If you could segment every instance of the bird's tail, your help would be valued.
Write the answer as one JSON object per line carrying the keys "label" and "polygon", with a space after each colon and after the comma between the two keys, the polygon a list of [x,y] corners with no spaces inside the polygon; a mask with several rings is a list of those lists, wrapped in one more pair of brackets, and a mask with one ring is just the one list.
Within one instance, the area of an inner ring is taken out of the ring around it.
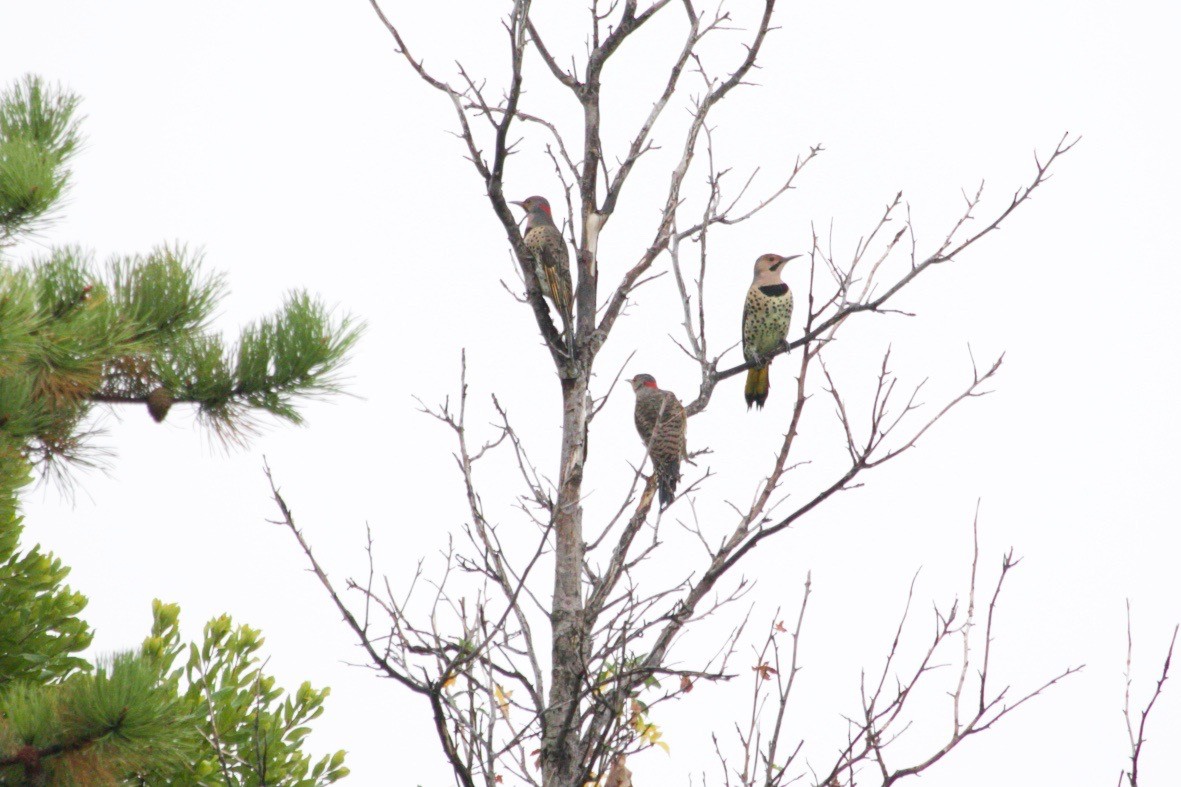
{"label": "bird's tail", "polygon": [[661,512],[674,502],[675,492],[680,477],[679,463],[668,463],[655,467],[656,472]]}
{"label": "bird's tail", "polygon": [[753,405],[762,410],[769,393],[769,365],[748,370],[745,391],[745,399],[749,409]]}

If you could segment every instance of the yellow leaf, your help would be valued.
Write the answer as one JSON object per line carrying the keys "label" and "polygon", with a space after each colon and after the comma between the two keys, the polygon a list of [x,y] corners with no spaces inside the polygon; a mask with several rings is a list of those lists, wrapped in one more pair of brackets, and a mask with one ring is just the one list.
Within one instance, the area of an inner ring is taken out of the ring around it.
{"label": "yellow leaf", "polygon": [[494,687],[494,696],[498,707],[502,715],[507,718],[509,714],[510,704],[509,700],[511,699],[512,691],[505,691],[498,683]]}

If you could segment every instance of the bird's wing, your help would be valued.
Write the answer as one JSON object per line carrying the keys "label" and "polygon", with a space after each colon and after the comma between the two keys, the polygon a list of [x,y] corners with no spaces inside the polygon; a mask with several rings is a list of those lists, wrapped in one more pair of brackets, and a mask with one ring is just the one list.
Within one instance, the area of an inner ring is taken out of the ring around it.
{"label": "bird's wing", "polygon": [[687,431],[687,416],[684,406],[674,397],[670,397],[672,402],[675,406],[673,411],[676,427],[680,433],[679,448],[679,458],[683,459],[687,457],[687,443],[686,439]]}
{"label": "bird's wing", "polygon": [[659,425],[662,431],[668,430],[678,432],[684,431],[685,413],[683,406],[672,392],[664,391],[661,401],[661,409]]}
{"label": "bird's wing", "polygon": [[555,228],[546,237],[545,252],[542,256],[543,268],[555,304],[563,316],[568,319],[572,313],[572,289],[569,262],[569,253],[563,237]]}
{"label": "bird's wing", "polygon": [[567,269],[566,276],[562,276],[562,271],[552,264],[542,266],[555,304],[563,315],[571,315],[571,286]]}
{"label": "bird's wing", "polygon": [[652,435],[655,419],[655,415],[650,408],[644,407],[637,405],[634,418],[637,431],[642,441],[647,445]]}

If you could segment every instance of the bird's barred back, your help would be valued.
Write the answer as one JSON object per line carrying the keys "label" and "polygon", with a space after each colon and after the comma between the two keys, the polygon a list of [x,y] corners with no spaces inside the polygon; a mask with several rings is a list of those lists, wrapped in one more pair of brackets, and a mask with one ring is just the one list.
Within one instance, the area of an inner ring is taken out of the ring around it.
{"label": "bird's barred back", "polygon": [[685,456],[686,413],[683,406],[672,392],[658,389],[648,375],[646,381],[638,377],[632,382],[636,395],[635,422],[640,438],[647,446],[654,470],[654,476],[659,492],[661,511],[672,503],[680,474],[680,462]]}
{"label": "bird's barred back", "polygon": [[684,409],[673,393],[665,391],[655,392],[644,392],[638,397],[635,413],[635,424],[640,437],[646,442],[651,441],[653,455],[678,455],[683,453],[685,426],[685,416]]}

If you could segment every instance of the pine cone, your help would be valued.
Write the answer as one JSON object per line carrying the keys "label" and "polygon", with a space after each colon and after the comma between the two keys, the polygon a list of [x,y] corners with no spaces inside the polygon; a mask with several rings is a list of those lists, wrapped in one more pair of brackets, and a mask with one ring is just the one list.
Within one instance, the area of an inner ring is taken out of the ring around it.
{"label": "pine cone", "polygon": [[163,421],[167,415],[173,403],[173,397],[170,391],[162,386],[158,386],[147,395],[146,402],[149,413],[154,420],[158,423]]}

